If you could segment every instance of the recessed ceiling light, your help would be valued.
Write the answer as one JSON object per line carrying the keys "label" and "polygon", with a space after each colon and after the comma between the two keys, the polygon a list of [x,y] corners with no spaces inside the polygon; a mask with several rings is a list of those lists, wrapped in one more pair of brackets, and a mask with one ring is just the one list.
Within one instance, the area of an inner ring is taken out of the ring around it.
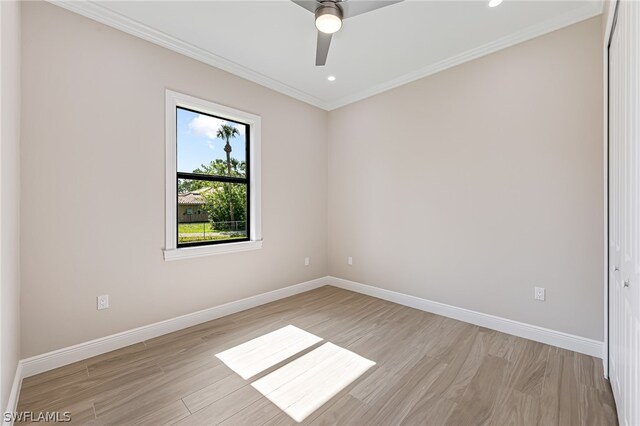
{"label": "recessed ceiling light", "polygon": [[495,7],[499,5],[504,1],[502,0],[490,0],[488,5],[490,6],[488,7]]}
{"label": "recessed ceiling light", "polygon": [[328,81],[332,82],[336,80],[336,77],[332,75],[331,75],[327,77]]}

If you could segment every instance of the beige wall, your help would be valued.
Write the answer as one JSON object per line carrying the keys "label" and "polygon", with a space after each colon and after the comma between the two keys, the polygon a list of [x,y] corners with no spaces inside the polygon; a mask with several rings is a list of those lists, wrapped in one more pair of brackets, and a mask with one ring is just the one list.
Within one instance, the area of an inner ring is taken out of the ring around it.
{"label": "beige wall", "polygon": [[20,240],[19,236],[20,218],[20,97],[20,4],[12,1],[0,1],[0,50],[2,67],[0,71],[0,184],[0,277],[1,281],[0,298],[0,361],[1,366],[0,409],[5,411],[20,354]]}
{"label": "beige wall", "polygon": [[[22,210],[22,357],[26,357],[327,275],[326,215],[327,191],[326,112],[49,4],[29,2],[23,5]],[[164,95],[165,87],[262,116],[263,249],[255,251],[171,262],[163,261],[164,227]],[[101,294],[110,294],[111,309],[97,312],[95,297]],[[130,222],[130,210],[143,212],[144,221]],[[311,256],[311,266],[304,267],[304,256]]]}
{"label": "beige wall", "polygon": [[[329,271],[332,275],[428,299],[598,340],[603,339],[603,240],[602,53],[601,20],[597,17],[462,65],[329,113]],[[547,289],[547,302],[533,301],[533,286],[541,286]],[[353,256],[353,266],[347,266],[347,256]]]}

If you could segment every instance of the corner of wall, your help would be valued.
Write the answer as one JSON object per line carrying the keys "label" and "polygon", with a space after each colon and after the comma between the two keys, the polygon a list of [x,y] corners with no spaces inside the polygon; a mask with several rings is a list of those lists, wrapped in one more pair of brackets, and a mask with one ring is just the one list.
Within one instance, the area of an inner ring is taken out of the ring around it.
{"label": "corner of wall", "polygon": [[0,112],[2,119],[0,130],[0,275],[2,284],[0,291],[0,347],[0,402],[2,409],[12,412],[15,410],[21,380],[20,363],[20,186],[20,165],[21,65],[21,3],[17,1],[2,1],[0,5]]}

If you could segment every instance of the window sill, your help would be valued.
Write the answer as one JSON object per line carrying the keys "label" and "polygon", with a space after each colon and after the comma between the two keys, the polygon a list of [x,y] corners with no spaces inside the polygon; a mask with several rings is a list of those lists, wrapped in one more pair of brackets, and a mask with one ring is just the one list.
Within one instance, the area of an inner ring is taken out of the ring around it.
{"label": "window sill", "polygon": [[163,251],[165,261],[169,261],[192,258],[221,254],[238,252],[262,249],[262,240],[256,241],[246,241],[234,243],[192,247],[166,250]]}

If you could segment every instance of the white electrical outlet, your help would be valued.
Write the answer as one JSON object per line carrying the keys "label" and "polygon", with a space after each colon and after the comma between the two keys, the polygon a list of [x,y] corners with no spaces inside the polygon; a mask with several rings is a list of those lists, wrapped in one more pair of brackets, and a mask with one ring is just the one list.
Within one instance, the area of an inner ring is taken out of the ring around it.
{"label": "white electrical outlet", "polygon": [[544,301],[545,299],[545,288],[539,287],[535,287],[534,290],[534,298],[537,300]]}
{"label": "white electrical outlet", "polygon": [[97,309],[99,310],[108,309],[109,307],[109,296],[107,295],[102,295],[97,297]]}
{"label": "white electrical outlet", "polygon": [[310,264],[310,259],[309,257],[305,257],[304,262],[305,266],[309,266]]}
{"label": "white electrical outlet", "polygon": [[348,259],[348,265],[353,265],[353,260],[351,256],[349,256]]}

